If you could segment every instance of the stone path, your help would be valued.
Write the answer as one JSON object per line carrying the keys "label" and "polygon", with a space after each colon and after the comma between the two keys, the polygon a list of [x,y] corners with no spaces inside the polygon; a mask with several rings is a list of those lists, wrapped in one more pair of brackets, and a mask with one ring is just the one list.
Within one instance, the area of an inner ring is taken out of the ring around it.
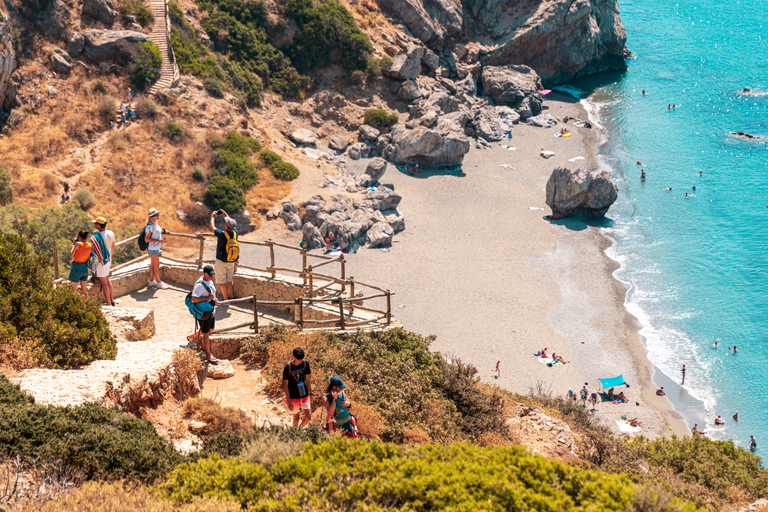
{"label": "stone path", "polygon": [[172,87],[177,71],[175,60],[172,61],[170,57],[170,45],[169,34],[170,32],[169,19],[167,15],[167,4],[168,0],[151,0],[151,6],[155,21],[150,38],[155,45],[160,49],[162,55],[161,74],[160,79],[154,84],[150,90],[150,94],[155,94],[166,88]]}

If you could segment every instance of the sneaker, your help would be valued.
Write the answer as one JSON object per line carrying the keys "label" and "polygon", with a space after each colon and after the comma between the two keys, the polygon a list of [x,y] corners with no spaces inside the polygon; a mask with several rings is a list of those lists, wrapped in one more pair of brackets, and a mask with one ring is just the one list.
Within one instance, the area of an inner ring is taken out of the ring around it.
{"label": "sneaker", "polygon": [[155,281],[150,281],[147,286],[150,287],[156,287],[158,283]]}
{"label": "sneaker", "polygon": [[155,286],[159,289],[164,289],[162,290],[168,289],[168,287],[165,283],[161,282],[160,282]]}

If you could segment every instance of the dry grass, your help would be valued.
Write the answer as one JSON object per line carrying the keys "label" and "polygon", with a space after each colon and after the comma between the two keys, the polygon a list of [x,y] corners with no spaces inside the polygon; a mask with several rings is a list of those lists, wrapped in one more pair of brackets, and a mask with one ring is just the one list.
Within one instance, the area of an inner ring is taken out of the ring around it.
{"label": "dry grass", "polygon": [[171,365],[174,377],[172,392],[173,396],[181,400],[190,396],[194,391],[199,392],[197,385],[197,372],[201,370],[203,366],[203,362],[193,350],[187,349],[178,349],[173,352]]}
{"label": "dry grass", "polygon": [[427,444],[431,442],[431,438],[424,430],[417,428],[410,428],[405,431],[402,436],[402,444]]}
{"label": "dry grass", "polygon": [[39,359],[35,353],[36,345],[33,341],[27,339],[16,337],[11,338],[13,339],[0,341],[0,367],[12,369],[18,371],[36,367],[39,363]]}
{"label": "dry grass", "polygon": [[190,504],[182,505],[175,505],[151,493],[147,487],[141,486],[132,486],[124,483],[86,482],[82,487],[59,500],[46,502],[36,501],[30,502],[12,510],[17,511],[40,512],[69,512],[73,511],[82,512],[133,512],[137,511],[150,512],[239,512],[241,508],[238,502],[223,499],[215,497],[197,498]]}
{"label": "dry grass", "polygon": [[0,510],[3,510],[3,506],[13,506],[27,510],[28,503],[35,500],[46,501],[54,498],[75,488],[79,480],[72,470],[63,468],[53,464],[34,465],[28,466],[17,457],[16,459],[8,459],[0,462]]}
{"label": "dry grass", "polygon": [[375,409],[363,403],[355,401],[353,405],[351,412],[355,418],[359,434],[364,438],[381,440],[381,436],[385,429],[384,423],[381,417]]}
{"label": "dry grass", "polygon": [[290,457],[298,454],[303,443],[300,439],[288,439],[275,436],[260,436],[250,441],[243,449],[241,456],[248,462],[263,465],[268,471],[278,458]]}
{"label": "dry grass", "polygon": [[183,412],[185,416],[193,420],[204,422],[206,426],[200,433],[204,435],[238,431],[250,431],[253,427],[251,420],[243,411],[229,407],[224,407],[214,400],[210,398],[201,397],[188,399],[183,405]]}

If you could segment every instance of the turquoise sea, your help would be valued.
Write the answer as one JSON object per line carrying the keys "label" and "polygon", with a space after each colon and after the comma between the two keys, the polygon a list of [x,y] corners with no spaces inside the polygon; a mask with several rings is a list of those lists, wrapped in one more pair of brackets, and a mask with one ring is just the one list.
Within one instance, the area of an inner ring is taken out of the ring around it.
{"label": "turquoise sea", "polygon": [[[656,378],[691,425],[695,422],[714,439],[732,438],[746,448],[751,434],[758,439],[758,455],[768,456],[768,183],[768,141],[744,141],[729,136],[728,132],[745,132],[768,137],[768,37],[766,33],[768,0],[703,2],[692,0],[620,0],[621,14],[628,33],[627,47],[635,54],[626,73],[605,75],[573,83],[588,96],[583,102],[592,116],[603,128],[606,139],[598,148],[602,163],[610,167],[619,185],[619,198],[608,214],[614,223],[604,231],[617,242],[607,253],[622,264],[615,276],[630,286],[626,306],[641,321],[650,359],[660,371]],[[719,414],[727,421],[725,427],[714,427],[714,417]],[[685,385],[680,387],[682,364],[687,366]],[[646,182],[640,182],[641,168],[647,172]],[[736,411],[741,416],[737,424],[730,419]],[[726,349],[737,345],[736,356]],[[741,93],[746,86],[754,92]]]}

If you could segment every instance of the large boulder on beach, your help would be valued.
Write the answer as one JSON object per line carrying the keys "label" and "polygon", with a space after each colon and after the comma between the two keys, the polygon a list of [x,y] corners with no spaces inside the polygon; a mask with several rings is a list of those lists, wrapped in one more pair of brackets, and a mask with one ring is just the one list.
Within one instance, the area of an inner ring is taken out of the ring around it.
{"label": "large boulder on beach", "polygon": [[486,66],[482,72],[483,94],[492,98],[497,104],[517,107],[522,101],[526,97],[538,92],[542,87],[541,81],[536,71],[525,65],[511,65],[507,66]]}
{"label": "large boulder on beach", "polygon": [[303,248],[307,250],[317,249],[325,246],[324,239],[319,228],[310,222],[305,222],[302,228],[302,240],[304,243]]}
{"label": "large boulder on beach", "polygon": [[395,125],[391,131],[392,138],[391,143],[384,148],[383,155],[386,159],[396,163],[419,164],[425,166],[455,165],[461,163],[465,154],[470,151],[470,141],[462,132],[437,130],[421,126],[414,129],[408,129],[402,125]]}
{"label": "large boulder on beach", "polygon": [[574,171],[564,168],[555,168],[546,184],[546,204],[552,209],[553,213],[559,213],[565,216],[581,215],[590,216],[604,216],[617,197],[617,185],[611,181],[608,171],[603,171],[598,174],[582,169]]}
{"label": "large boulder on beach", "polygon": [[391,245],[392,239],[394,235],[394,230],[388,222],[381,221],[374,224],[366,233],[366,243],[371,247],[385,247]]}
{"label": "large boulder on beach", "polygon": [[530,125],[533,126],[545,128],[549,128],[553,127],[557,124],[557,120],[550,114],[541,114],[540,115],[528,118],[526,122]]}
{"label": "large boulder on beach", "polygon": [[360,187],[367,188],[372,186],[379,182],[379,181],[386,171],[387,163],[383,158],[378,157],[373,159],[368,165],[364,173],[356,179],[356,184]]}
{"label": "large boulder on beach", "polygon": [[318,139],[318,135],[311,130],[307,129],[299,129],[291,133],[289,138],[295,143],[301,145],[313,145],[317,143]]}

